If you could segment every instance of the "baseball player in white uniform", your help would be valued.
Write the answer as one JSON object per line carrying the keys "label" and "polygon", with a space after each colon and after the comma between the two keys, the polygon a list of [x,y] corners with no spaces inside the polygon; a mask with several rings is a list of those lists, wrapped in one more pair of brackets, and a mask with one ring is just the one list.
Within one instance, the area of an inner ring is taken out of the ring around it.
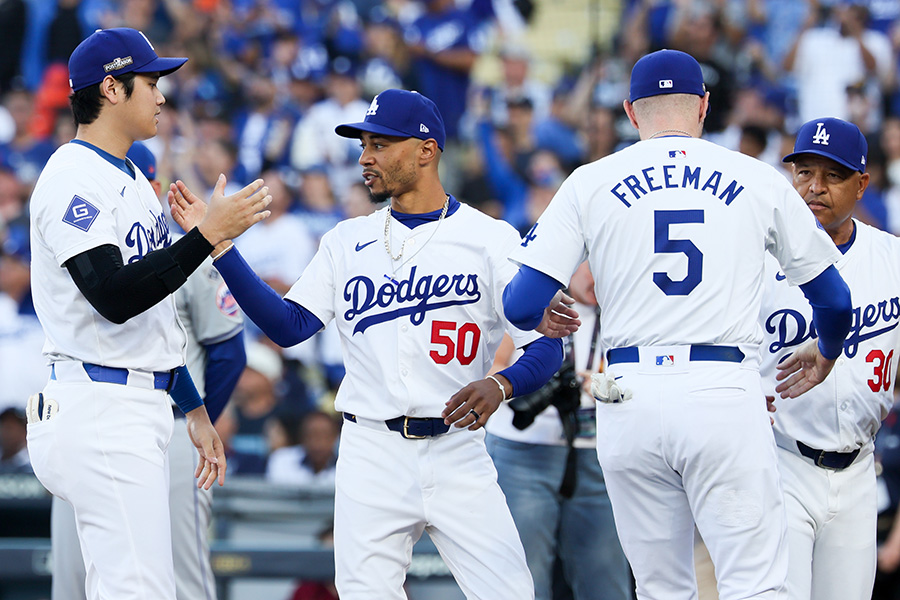
{"label": "baseball player in white uniform", "polygon": [[[243,336],[243,320],[234,298],[208,257],[175,293],[177,312],[187,335],[186,364],[213,423],[226,404],[246,364]],[[197,456],[189,437],[184,414],[173,404],[175,422],[172,437],[167,449],[169,468],[169,499],[177,600],[213,600],[217,597],[214,577],[211,566],[208,533],[211,518],[212,490],[197,487],[192,476],[197,464]],[[53,561],[52,598],[59,600],[85,600],[85,571],[78,544],[74,513],[69,504],[54,496],[51,521],[52,557]],[[147,178],[158,198],[162,184],[156,177],[156,159],[148,147],[136,141],[126,155]]]}
{"label": "baseball player in white uniform", "polygon": [[801,285],[815,306],[818,345],[810,343],[785,363],[777,391],[791,398],[821,381],[832,367],[850,325],[850,294],[833,265],[840,255],[783,176],[766,164],[699,139],[709,101],[698,62],[685,53],[664,49],[641,58],[633,68],[626,112],[642,139],[630,147],[574,171],[512,257],[523,265],[504,293],[506,316],[522,328],[539,320],[542,306],[587,256],[596,281],[595,292],[605,320],[600,344],[607,349],[608,371],[596,377],[598,455],[607,484],[619,537],[635,576],[639,599],[696,599],[693,559],[694,522],[710,548],[722,600],[786,598],[787,554],[784,507],[776,463],[776,453],[758,371],[761,332],[757,321],[766,251],[776,257],[789,282]]}
{"label": "baseball player in white uniform", "polygon": [[123,28],[96,31],[76,48],[69,60],[76,138],[53,153],[37,182],[30,202],[34,305],[47,339],[43,352],[51,366],[50,382],[28,402],[28,444],[35,473],[48,490],[73,505],[86,574],[86,594],[91,600],[122,599],[173,600],[175,592],[169,513],[166,447],[174,427],[168,392],[187,416],[188,433],[200,451],[199,485],[223,484],[226,464],[222,446],[184,364],[186,336],[171,295],[221,241],[266,216],[267,193],[260,180],[228,198],[222,197],[223,176],[203,223],[172,244],[167,221],[151,185],[125,156],[133,141],[155,136],[159,110],[165,99],[156,86],[158,79],[183,65],[185,58],[160,58],[140,31]]}
{"label": "baseball player in white uniform", "polygon": [[[312,262],[283,299],[261,283],[234,250],[215,261],[245,313],[275,342],[287,347],[335,320],[340,334],[347,372],[334,403],[344,417],[336,476],[335,517],[336,583],[341,600],[403,599],[403,583],[414,543],[426,528],[467,598],[486,600],[523,600],[535,596],[522,547],[484,443],[483,425],[504,398],[536,389],[549,379],[562,362],[562,342],[515,329],[504,319],[499,294],[516,270],[506,257],[520,239],[513,228],[460,203],[444,191],[436,172],[445,137],[443,122],[432,100],[414,92],[387,90],[375,97],[362,122],[336,127],[339,135],[361,139],[363,175],[375,201],[391,200],[391,205],[368,216],[345,220],[325,235]],[[505,330],[519,346],[528,345],[522,359],[497,375],[485,379]],[[189,225],[192,215],[203,213],[202,203],[180,185],[170,198],[176,220]],[[552,335],[564,335],[573,328],[562,322]]]}
{"label": "baseball player in white uniform", "polygon": [[[870,180],[866,170],[867,142],[857,126],[832,117],[809,121],[798,130],[794,151],[783,159],[792,164],[793,184],[842,254],[836,265],[853,293],[853,324],[834,369],[822,384],[799,399],[777,400],[774,428],[788,520],[790,598],[801,600],[866,600],[871,597],[876,568],[876,478],[873,453],[874,437],[892,405],[900,338],[900,263],[900,239],[851,218]],[[798,289],[789,286],[777,264],[771,261],[766,264],[765,289],[759,320],[765,332],[761,368],[766,394],[773,394],[776,364],[792,353],[807,340],[816,337],[809,308]]]}

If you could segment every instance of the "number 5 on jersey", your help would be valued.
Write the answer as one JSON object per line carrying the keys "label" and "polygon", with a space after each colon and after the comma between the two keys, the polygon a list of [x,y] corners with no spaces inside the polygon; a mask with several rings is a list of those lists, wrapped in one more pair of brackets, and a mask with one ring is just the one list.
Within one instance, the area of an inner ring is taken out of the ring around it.
{"label": "number 5 on jersey", "polygon": [[455,358],[463,365],[469,365],[474,359],[477,354],[481,333],[476,323],[465,323],[459,326],[453,321],[432,321],[431,344],[438,346],[441,350],[431,349],[430,354],[431,358],[438,364],[447,364]]}
{"label": "number 5 on jersey", "polygon": [[684,254],[687,258],[687,273],[684,279],[677,281],[673,281],[666,272],[653,272],[653,282],[667,295],[687,295],[697,287],[702,279],[703,254],[692,241],[685,239],[672,239],[670,235],[669,226],[673,224],[698,223],[704,223],[704,210],[659,210],[654,212],[654,252],[658,254],[666,253],[673,254]]}

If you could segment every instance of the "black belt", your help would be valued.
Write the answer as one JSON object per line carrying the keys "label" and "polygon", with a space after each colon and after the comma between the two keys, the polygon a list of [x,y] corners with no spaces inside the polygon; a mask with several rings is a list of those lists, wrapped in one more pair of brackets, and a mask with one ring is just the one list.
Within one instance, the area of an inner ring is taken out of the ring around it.
{"label": "black belt", "polygon": [[[413,417],[401,416],[383,421],[388,429],[400,433],[405,439],[421,439],[440,435],[448,432],[450,428],[442,418],[419,418]],[[357,416],[350,413],[344,412],[343,415],[344,419],[353,422],[357,422]]]}
{"label": "black belt", "polygon": [[[736,346],[726,346],[695,344],[690,346],[689,361],[743,362],[745,354]],[[640,352],[638,346],[613,348],[607,351],[607,363],[611,365],[619,363],[640,363]]]}
{"label": "black belt", "polygon": [[843,453],[841,452],[820,450],[812,448],[797,440],[797,447],[802,455],[814,461],[817,466],[827,469],[834,470],[842,470],[848,467],[853,463],[860,453],[861,449],[857,449],[851,452]]}

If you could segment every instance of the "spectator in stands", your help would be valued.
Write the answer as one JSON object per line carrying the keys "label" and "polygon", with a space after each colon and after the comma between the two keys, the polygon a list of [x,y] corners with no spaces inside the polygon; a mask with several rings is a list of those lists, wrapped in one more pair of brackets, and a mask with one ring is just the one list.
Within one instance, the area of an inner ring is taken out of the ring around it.
{"label": "spectator in stands", "polygon": [[[248,230],[235,241],[246,261],[260,277],[281,295],[285,294],[294,282],[298,279],[316,251],[318,244],[301,217],[291,212],[295,200],[278,170],[266,170],[261,176],[268,187],[272,200],[267,209],[272,213],[268,218]],[[290,252],[285,252],[285,248],[290,248]]]}
{"label": "spectator in stands", "polygon": [[[784,69],[794,74],[797,83],[799,121],[804,122],[824,114],[847,120],[849,116],[847,89],[859,83],[865,85],[867,95],[880,105],[880,93],[894,72],[892,47],[886,34],[867,28],[868,12],[866,7],[841,1],[832,8],[824,5],[810,15],[784,59]],[[871,127],[860,126],[865,131],[870,131]]]}
{"label": "spectator in stands", "polygon": [[402,36],[402,29],[399,22],[387,11],[384,5],[377,5],[368,12],[364,21],[362,63],[359,70],[359,78],[362,88],[362,92],[365,97],[373,97],[385,89],[406,87],[405,83],[408,76],[410,58]]}
{"label": "spectator in stands", "polygon": [[229,467],[232,473],[253,474],[261,475],[265,473],[268,450],[265,434],[265,423],[278,409],[280,399],[276,387],[283,375],[283,362],[279,353],[261,342],[251,342],[247,348],[247,365],[237,384],[230,404],[236,409],[227,416],[224,412],[220,420],[225,420],[224,429],[234,431],[225,447],[232,451],[228,456],[230,462],[235,457],[233,470]]}
{"label": "spectator in stands", "polygon": [[0,413],[0,474],[19,473],[31,473],[32,471],[26,445],[26,438],[27,432],[25,412],[21,407],[8,407]]}
{"label": "spectator in stands", "polygon": [[[295,212],[300,216],[313,236],[317,240],[345,217],[342,207],[338,203],[327,168],[323,165],[315,165],[308,168],[301,173],[300,188]],[[345,182],[349,184],[360,179],[357,175]]]}
{"label": "spectator in stands", "polygon": [[267,480],[276,483],[323,489],[333,489],[335,480],[335,467],[337,459],[337,443],[339,435],[339,423],[333,416],[321,411],[312,411],[304,417],[300,426],[299,445],[278,449],[269,456],[266,473]]}
{"label": "spectator in stands", "polygon": [[34,108],[34,99],[32,94],[24,89],[17,89],[7,93],[3,98],[3,104],[13,119],[15,126],[15,131],[13,137],[8,143],[0,145],[0,163],[14,170],[21,181],[30,188],[34,183],[43,167],[56,148],[52,141],[36,137],[31,128],[31,120]]}
{"label": "spectator in stands", "polygon": [[[572,361],[572,371],[563,370],[542,389],[530,396],[530,405],[539,404],[541,409],[537,415],[532,411],[515,412],[523,405],[503,403],[487,425],[488,434],[485,442],[497,468],[498,482],[503,490],[523,544],[527,562],[535,582],[535,600],[553,600],[554,559],[559,556],[565,581],[573,593],[574,600],[631,600],[631,582],[628,564],[617,538],[612,510],[596,451],[596,402],[588,391],[591,372],[599,370],[602,353],[596,345],[600,327],[590,272],[585,262],[573,277],[567,292],[578,302],[576,308],[585,324],[574,334],[572,344],[567,346],[567,361]],[[510,340],[506,339],[494,369],[506,366],[512,350]],[[544,393],[545,401],[537,402],[534,397]],[[504,347],[507,356],[500,357]]]}
{"label": "spectator in stands", "polygon": [[333,61],[325,83],[326,98],[312,106],[298,123],[294,131],[291,152],[291,165],[304,173],[312,168],[324,168],[328,175],[332,189],[340,195],[351,182],[359,178],[357,160],[359,153],[359,142],[332,135],[336,126],[364,114],[369,105],[360,95],[360,86],[356,78],[356,66],[346,57],[338,57]]}
{"label": "spectator in stands", "polygon": [[28,396],[42,388],[50,374],[41,352],[44,342],[43,332],[34,310],[31,293],[29,229],[26,222],[16,221],[0,234],[3,243],[0,247],[0,410],[10,406],[22,407]]}
{"label": "spectator in stands", "polygon": [[507,41],[500,48],[499,55],[501,66],[501,81],[490,89],[490,112],[493,123],[500,126],[508,123],[508,101],[525,98],[531,102],[534,121],[541,121],[549,116],[552,93],[547,84],[531,76],[532,54],[522,41]]}
{"label": "spectator in stands", "polygon": [[245,84],[247,107],[234,117],[235,138],[238,148],[238,162],[235,172],[236,182],[242,185],[256,179],[262,171],[287,166],[289,162],[290,144],[297,118],[296,113],[285,109],[276,102],[277,87],[272,79],[264,75],[253,75]]}
{"label": "spectator in stands", "polygon": [[7,224],[23,217],[25,213],[26,195],[25,195],[22,183],[14,171],[6,167],[0,166],[0,231]]}
{"label": "spectator in stands", "polygon": [[445,151],[441,161],[441,180],[449,193],[456,194],[461,183],[461,154],[458,150],[460,120],[465,112],[471,72],[484,47],[482,31],[472,14],[457,7],[454,0],[425,0],[425,13],[406,28],[404,35],[412,60],[412,77],[415,89],[434,101],[444,121],[446,133]]}

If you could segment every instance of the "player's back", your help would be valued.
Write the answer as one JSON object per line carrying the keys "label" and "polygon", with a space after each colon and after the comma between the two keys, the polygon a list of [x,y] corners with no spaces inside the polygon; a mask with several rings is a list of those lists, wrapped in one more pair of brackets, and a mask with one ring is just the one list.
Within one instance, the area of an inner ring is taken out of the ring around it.
{"label": "player's back", "polygon": [[613,155],[578,169],[562,187],[557,197],[573,202],[595,278],[597,297],[604,314],[604,344],[608,347],[643,345],[708,344],[758,344],[761,338],[756,319],[760,300],[764,255],[767,248],[779,257],[793,283],[806,283],[832,261],[828,252],[817,251],[828,241],[823,231],[816,233],[814,217],[784,177],[768,165],[697,138],[671,137],[640,142]]}

